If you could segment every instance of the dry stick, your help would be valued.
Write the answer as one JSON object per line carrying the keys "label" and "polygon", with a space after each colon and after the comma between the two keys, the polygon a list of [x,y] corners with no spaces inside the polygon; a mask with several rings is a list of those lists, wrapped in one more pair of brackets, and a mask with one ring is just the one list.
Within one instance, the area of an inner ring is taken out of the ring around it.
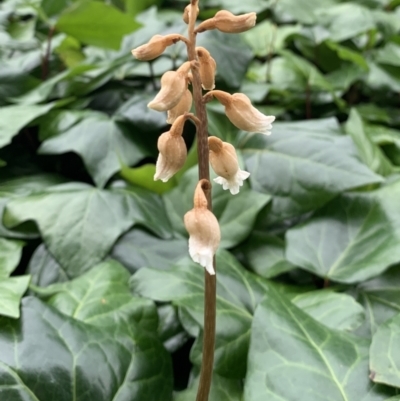
{"label": "dry stick", "polygon": [[[202,363],[198,391],[196,401],[208,401],[212,378],[215,342],[216,312],[216,275],[211,275],[205,270],[205,287],[204,310],[204,329]],[[199,179],[205,179],[210,180],[209,173],[208,125],[206,109],[202,99],[202,91],[201,80],[198,68],[194,65],[192,72],[193,77],[192,82],[193,96],[197,118],[201,121],[197,128],[197,139],[199,170]],[[191,5],[188,29],[189,43],[187,47],[189,61],[197,60],[195,48],[196,44],[195,24],[197,17],[197,10],[198,0],[191,0]],[[205,190],[205,194],[207,198],[209,210],[212,210],[211,195],[211,190]],[[214,257],[214,270],[216,266]]]}

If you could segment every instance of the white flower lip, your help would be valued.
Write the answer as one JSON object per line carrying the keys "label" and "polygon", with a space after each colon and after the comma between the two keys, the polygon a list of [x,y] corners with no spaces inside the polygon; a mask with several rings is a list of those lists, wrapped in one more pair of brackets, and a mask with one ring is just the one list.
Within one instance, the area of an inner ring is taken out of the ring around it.
{"label": "white flower lip", "polygon": [[229,180],[224,178],[220,176],[216,177],[213,181],[222,186],[224,190],[229,190],[233,196],[239,193],[239,188],[243,185],[243,181],[249,177],[250,173],[249,172],[238,169],[238,170],[234,176],[230,179]]}

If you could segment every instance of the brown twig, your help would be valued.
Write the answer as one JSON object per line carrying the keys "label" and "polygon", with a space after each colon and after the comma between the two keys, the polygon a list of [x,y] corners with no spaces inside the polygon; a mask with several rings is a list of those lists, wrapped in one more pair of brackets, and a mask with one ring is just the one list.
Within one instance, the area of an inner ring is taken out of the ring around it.
{"label": "brown twig", "polygon": [[306,119],[310,119],[312,118],[311,101],[311,92],[309,83],[307,80],[306,89]]}
{"label": "brown twig", "polygon": [[51,50],[51,42],[55,31],[55,27],[51,26],[49,29],[47,40],[47,44],[45,56],[42,59],[42,79],[44,82],[47,78],[49,73],[49,62]]}
{"label": "brown twig", "polygon": [[[205,270],[205,287],[204,310],[204,329],[203,346],[202,363],[199,384],[196,401],[208,401],[212,378],[215,342],[216,314],[216,275],[211,275]],[[199,179],[210,179],[209,174],[208,124],[206,108],[202,98],[202,91],[201,80],[197,63],[195,62],[192,69],[192,83],[194,104],[197,118],[200,122],[197,128],[197,142],[199,169]],[[189,42],[187,45],[188,61],[196,61],[197,57],[195,49],[196,43],[195,25],[197,17],[197,12],[198,0],[191,0],[190,14],[188,28],[188,36]],[[211,195],[211,190],[204,191],[207,198],[209,210],[212,210]],[[214,270],[215,268],[215,257],[214,259]]]}

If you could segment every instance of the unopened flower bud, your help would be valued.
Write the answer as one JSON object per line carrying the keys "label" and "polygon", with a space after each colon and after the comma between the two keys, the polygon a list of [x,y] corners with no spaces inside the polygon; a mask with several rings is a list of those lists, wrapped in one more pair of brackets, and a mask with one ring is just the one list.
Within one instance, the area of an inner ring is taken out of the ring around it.
{"label": "unopened flower bud", "polygon": [[214,172],[219,176],[213,180],[222,186],[224,190],[229,189],[232,195],[239,193],[239,187],[243,185],[243,181],[250,176],[249,172],[241,170],[239,167],[237,155],[234,147],[230,144],[221,140],[213,135],[208,138],[210,162]]}
{"label": "unopened flower bud", "polygon": [[169,124],[173,124],[175,120],[186,112],[189,112],[192,106],[192,95],[189,89],[186,89],[179,102],[176,106],[169,110],[168,110],[166,123],[167,122]]}
{"label": "unopened flower bud", "polygon": [[209,52],[203,47],[196,47],[196,51],[200,66],[199,71],[201,79],[203,89],[210,90],[214,89],[215,85],[215,81],[216,63]]}
{"label": "unopened flower bud", "polygon": [[225,112],[230,121],[239,129],[249,132],[261,133],[267,135],[271,134],[270,130],[272,129],[272,123],[275,119],[275,116],[267,116],[262,113],[252,106],[250,99],[245,95],[241,93],[236,93],[232,95],[226,92],[218,90],[208,92],[205,96],[206,99],[214,96],[225,108]]}
{"label": "unopened flower bud", "polygon": [[[189,24],[190,14],[192,6],[189,3],[189,5],[185,7],[183,15],[183,19],[186,24]],[[197,4],[196,7],[196,20],[199,13],[199,8]]]}
{"label": "unopened flower bud", "polygon": [[209,30],[217,29],[222,32],[227,33],[240,33],[246,31],[251,28],[255,26],[257,16],[255,12],[253,12],[236,16],[228,11],[226,10],[222,10],[217,12],[213,18],[203,21],[195,30],[196,33],[200,33]]}
{"label": "unopened flower bud", "polygon": [[209,274],[214,275],[215,271],[213,265],[213,258],[219,246],[221,237],[219,224],[213,213],[207,209],[208,203],[205,195],[204,190],[210,190],[211,186],[208,180],[202,179],[197,185],[194,196],[194,208],[185,214],[184,219],[184,223],[189,235],[189,253],[192,259],[197,263],[206,268]]}
{"label": "unopened flower bud", "polygon": [[180,40],[182,40],[182,36],[178,34],[172,34],[164,36],[160,35],[156,35],[152,37],[148,43],[140,46],[132,50],[132,53],[134,57],[140,60],[147,61],[152,60],[161,55],[165,51],[166,47],[176,43]]}
{"label": "unopened flower bud", "polygon": [[154,99],[147,105],[150,108],[159,111],[166,111],[171,109],[175,107],[179,102],[181,98],[187,89],[187,75],[191,67],[190,62],[186,62],[176,71],[168,71],[164,73],[161,79],[161,89]]}
{"label": "unopened flower bud", "polygon": [[154,176],[154,181],[159,180],[166,182],[178,171],[181,169],[185,162],[187,157],[187,148],[182,136],[184,125],[187,118],[185,114],[182,116],[178,117],[168,132],[164,133],[159,137],[157,145],[159,152],[158,158],[156,164],[156,172]]}

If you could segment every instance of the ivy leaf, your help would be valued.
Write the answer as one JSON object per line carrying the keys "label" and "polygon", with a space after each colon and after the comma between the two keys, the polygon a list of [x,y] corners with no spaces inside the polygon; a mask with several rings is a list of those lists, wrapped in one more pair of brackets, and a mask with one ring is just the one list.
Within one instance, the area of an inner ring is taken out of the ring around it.
{"label": "ivy leaf", "polygon": [[362,120],[358,112],[352,108],[349,118],[346,123],[345,128],[347,133],[351,136],[359,151],[361,157],[365,164],[378,174],[385,176],[392,174],[395,170],[395,169],[380,148],[374,144],[367,134]]}
{"label": "ivy leaf", "polygon": [[[57,135],[45,141],[39,149],[39,153],[44,154],[61,154],[71,151],[76,153],[82,158],[89,173],[93,178],[97,186],[103,187],[111,176],[121,170],[121,164],[130,165],[135,164],[150,153],[140,144],[140,140],[133,140],[134,137],[126,125],[113,119],[102,113],[93,112],[85,114],[84,118],[69,127],[67,120],[71,120],[71,112],[67,112],[65,123],[58,121],[58,125],[65,125],[68,127]],[[57,119],[64,118],[58,114]],[[78,112],[78,116],[81,116],[82,112]]]}
{"label": "ivy leaf", "polygon": [[396,316],[379,326],[372,339],[370,354],[370,361],[371,379],[377,383],[382,383],[396,387],[400,387],[400,372],[399,368],[400,362],[400,355],[398,349],[395,344],[398,344],[400,337],[400,314],[397,314]]}
{"label": "ivy leaf", "polygon": [[400,298],[400,271],[399,266],[395,266],[380,276],[359,285],[356,290],[357,301],[362,304],[366,311],[366,321],[356,333],[370,338],[382,324],[396,315],[400,313],[400,306],[398,301]]}
{"label": "ivy leaf", "polygon": [[37,286],[42,287],[46,287],[52,284],[57,283],[68,281],[69,279],[68,275],[62,267],[50,253],[47,249],[43,243],[37,247],[30,260],[28,266],[27,271],[31,276],[31,284]]}
{"label": "ivy leaf", "polygon": [[[213,185],[213,212],[218,219],[221,231],[221,247],[226,248],[233,247],[242,241],[250,232],[259,211],[267,204],[270,199],[269,195],[259,194],[245,186],[241,188],[239,194],[232,196],[229,191],[224,191],[220,185]],[[197,169],[192,167],[181,179],[178,186],[168,193],[164,194],[164,200],[167,212],[175,231],[185,237],[187,233],[183,223],[183,217],[185,213],[193,208],[193,194],[198,181]]]}
{"label": "ivy leaf", "polygon": [[247,68],[253,56],[252,52],[247,44],[242,37],[223,33],[216,30],[214,31],[208,31],[199,36],[197,45],[204,47],[209,51],[216,62],[218,76],[230,87],[234,87],[239,88],[247,70]]}
{"label": "ivy leaf", "polygon": [[349,295],[336,293],[332,291],[323,290],[325,291],[314,291],[298,295],[292,299],[293,303],[311,316],[316,320],[324,324],[328,327],[333,329],[347,331],[353,331],[362,324],[365,318],[365,313],[364,308]]}
{"label": "ivy leaf", "polygon": [[154,236],[141,229],[135,228],[125,234],[117,241],[112,250],[111,256],[120,262],[133,273],[143,267],[153,267],[162,270],[166,269],[188,254],[188,243],[186,239],[161,239]]}
{"label": "ivy leaf", "polygon": [[248,359],[249,365],[245,382],[244,399],[248,401],[262,400],[309,401],[317,397],[322,400],[371,401],[382,401],[394,394],[394,390],[373,384],[368,377],[368,363],[369,341],[344,332],[331,329],[316,321],[298,308],[282,294],[271,288],[256,310],[252,326],[250,347]]}
{"label": "ivy leaf", "polygon": [[35,298],[30,297],[23,300],[21,319],[17,321],[0,317],[0,370],[3,384],[1,392],[3,398],[10,401],[23,400],[50,400],[65,401],[89,399],[99,401],[121,400],[132,401],[164,401],[170,399],[172,390],[171,369],[169,357],[157,339],[145,332],[137,330],[130,335],[115,336],[112,331],[85,324],[69,317],[44,304]]}
{"label": "ivy leaf", "polygon": [[400,261],[400,251],[398,245],[400,238],[400,216],[397,205],[397,200],[400,195],[400,181],[396,181],[392,185],[388,185],[379,190],[368,193],[353,193],[345,194],[328,204],[309,221],[291,229],[286,233],[287,245],[286,256],[290,262],[322,277],[345,283],[352,283],[365,280],[378,275],[391,265]]}
{"label": "ivy leaf", "polygon": [[0,238],[0,315],[7,316],[14,318],[18,318],[20,314],[19,309],[20,302],[23,295],[29,286],[30,276],[9,277],[19,263],[21,256],[24,243],[17,241],[13,241]]}
{"label": "ivy leaf", "polygon": [[108,253],[119,236],[125,232],[134,224],[142,224],[150,229],[160,236],[166,238],[170,236],[170,225],[164,212],[161,200],[158,196],[144,190],[124,188],[115,188],[111,190],[100,190],[86,184],[71,183],[63,185],[56,186],[44,191],[11,201],[7,206],[4,217],[5,224],[9,227],[14,227],[26,221],[35,221],[47,247],[51,253],[63,267],[70,278],[78,276],[101,261]]}
{"label": "ivy leaf", "polygon": [[74,3],[71,7],[64,11],[57,21],[56,26],[57,30],[65,33],[77,39],[81,42],[89,45],[118,50],[120,46],[123,36],[129,34],[141,26],[129,16],[121,12],[116,8],[111,5],[90,0],[91,1],[79,1]]}
{"label": "ivy leaf", "polygon": [[[216,373],[231,378],[243,378],[246,371],[246,357],[249,344],[250,328],[253,313],[258,303],[269,288],[270,284],[265,280],[248,272],[241,267],[234,257],[224,250],[217,253],[216,267],[218,272],[217,291],[217,329],[215,363],[214,368]],[[131,278],[131,286],[133,293],[161,302],[172,302],[188,315],[197,327],[203,327],[204,295],[204,272],[201,266],[190,261],[184,259],[179,263],[167,270],[142,268]],[[192,351],[192,361],[198,366],[201,362],[201,335]]]}
{"label": "ivy leaf", "polygon": [[295,268],[296,266],[290,263],[285,257],[285,241],[276,236],[260,232],[253,231],[243,244],[236,248],[236,253],[244,258],[245,264],[251,268],[254,272],[263,277],[267,278],[271,278]]}
{"label": "ivy leaf", "polygon": [[51,285],[43,289],[33,286],[33,290],[47,299],[46,303],[54,307],[64,314],[91,325],[106,329],[113,326],[125,327],[129,332],[129,326],[134,325],[148,331],[156,331],[158,322],[157,311],[152,301],[141,298],[135,298],[130,294],[128,282],[131,274],[116,261],[108,260],[94,267],[79,277],[71,281]]}
{"label": "ivy leaf", "polygon": [[11,143],[12,138],[19,133],[19,131],[36,118],[48,112],[55,106],[51,103],[44,105],[14,105],[2,107],[0,110],[0,148]]}
{"label": "ivy leaf", "polygon": [[273,195],[271,210],[267,218],[268,222],[280,221],[286,218],[296,216],[320,207],[337,195],[344,191],[370,184],[382,182],[381,177],[375,174],[359,161],[354,145],[350,138],[341,135],[335,119],[319,119],[321,120],[284,123],[274,123],[273,134],[269,137],[258,135],[249,136],[247,141],[243,145],[243,154],[246,165],[251,174],[250,178],[253,189]]}

